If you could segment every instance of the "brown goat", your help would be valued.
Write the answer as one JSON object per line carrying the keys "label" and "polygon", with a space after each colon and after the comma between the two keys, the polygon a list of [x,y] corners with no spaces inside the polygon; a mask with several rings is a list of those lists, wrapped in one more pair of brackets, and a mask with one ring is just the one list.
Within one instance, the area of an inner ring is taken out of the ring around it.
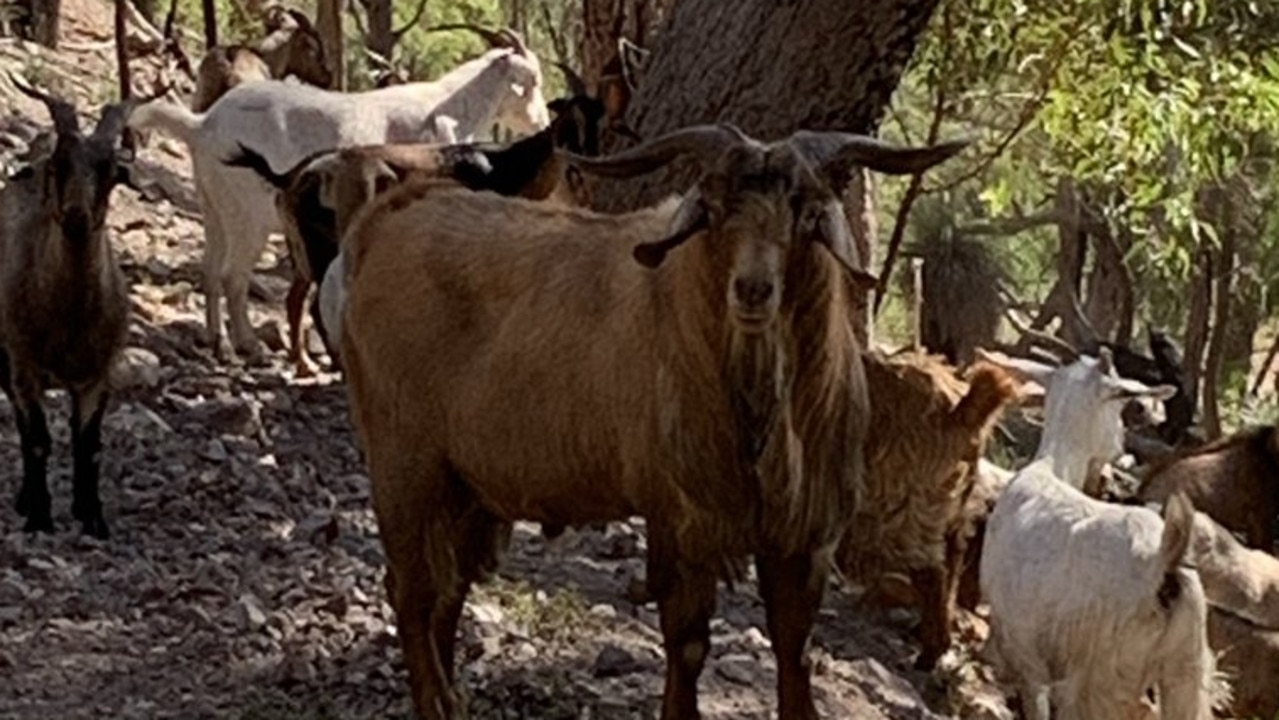
{"label": "brown goat", "polygon": [[244,82],[255,80],[280,79],[293,75],[303,82],[327,89],[332,82],[320,36],[304,13],[277,5],[268,9],[265,21],[267,36],[255,46],[239,45],[216,46],[205,55],[197,68],[197,85],[192,100],[192,111],[203,112],[230,89]]}
{"label": "brown goat", "polygon": [[955,369],[936,358],[913,353],[887,357],[870,352],[864,359],[872,414],[866,450],[866,467],[858,511],[836,557],[839,567],[846,575],[873,580],[886,571],[907,571],[920,599],[922,650],[916,667],[930,670],[950,645],[950,623],[972,523],[964,511],[974,487],[975,473],[992,426],[1003,407],[1017,396],[1017,385],[1003,369],[983,363],[970,370],[971,385],[958,379]]}
{"label": "brown goat", "polygon": [[1275,524],[1279,514],[1279,435],[1273,425],[1245,431],[1153,464],[1145,474],[1138,496],[1143,503],[1161,502],[1176,491],[1185,492],[1195,507],[1232,531],[1242,534],[1247,545],[1273,553],[1276,539]]}
{"label": "brown goat", "polygon": [[104,228],[111,189],[125,178],[118,147],[126,119],[136,100],[106,107],[92,135],[83,136],[73,105],[35,90],[14,79],[23,92],[44,102],[53,118],[57,138],[52,153],[15,174],[0,195],[0,383],[14,408],[22,446],[23,477],[16,505],[28,531],[52,531],[51,499],[45,476],[52,443],[42,405],[44,391],[61,387],[69,392],[72,404],[73,495],[72,514],[86,533],[102,539],[109,536],[98,491],[101,426],[109,395],[109,372],[125,340],[129,305],[127,285]]}
{"label": "brown goat", "polygon": [[1221,654],[1221,666],[1231,678],[1233,716],[1271,718],[1279,714],[1279,560],[1264,552],[1245,548],[1223,527],[1201,512],[1196,514],[1192,542],[1192,556],[1209,602],[1208,632],[1211,648]]}
{"label": "brown goat", "polygon": [[707,656],[717,580],[754,553],[778,670],[780,719],[815,719],[806,652],[833,550],[852,516],[868,413],[860,354],[853,331],[850,276],[863,279],[836,193],[850,161],[888,172],[919,172],[954,154],[961,144],[903,150],[852,134],[803,132],[771,144],[760,144],[729,125],[686,128],[610,158],[573,160],[582,170],[624,177],[657,169],[684,155],[697,160],[705,175],[682,200],[618,216],[461,190],[439,181],[404,184],[365,207],[344,239],[349,276],[348,326],[341,339],[354,419],[371,472],[373,504],[388,562],[387,587],[396,614],[417,714],[435,720],[465,716],[453,686],[455,628],[470,585],[493,567],[516,518],[566,526],[644,515],[649,529],[648,583],[658,601],[667,660],[663,719],[698,717],[696,684]]}

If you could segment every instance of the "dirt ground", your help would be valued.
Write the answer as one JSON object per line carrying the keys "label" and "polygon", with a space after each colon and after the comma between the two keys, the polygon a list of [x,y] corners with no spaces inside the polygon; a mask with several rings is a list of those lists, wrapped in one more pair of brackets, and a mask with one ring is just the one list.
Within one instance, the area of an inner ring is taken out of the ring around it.
{"label": "dirt ground", "polygon": [[[0,718],[408,718],[406,677],[382,583],[382,556],[368,500],[368,483],[349,423],[345,391],[334,375],[296,382],[280,352],[263,368],[221,365],[195,343],[204,318],[198,276],[202,242],[187,161],[178,145],[155,137],[139,152],[151,188],[145,198],[124,187],[114,193],[110,224],[120,259],[132,284],[133,311],[126,390],[118,394],[104,426],[103,498],[113,537],[105,543],[80,537],[70,517],[70,457],[65,396],[50,395],[55,448],[50,470],[57,534],[27,537],[11,504],[20,478],[20,457],[12,410],[0,403]],[[638,522],[574,535],[550,549],[533,526],[520,525],[499,578],[474,592],[463,621],[461,678],[475,718],[612,719],[655,717],[663,679],[656,607],[626,601],[628,583],[642,572],[643,534]],[[1006,717],[1001,698],[987,688],[988,670],[962,649],[933,677],[910,669],[916,650],[909,613],[878,614],[858,609],[849,594],[837,588],[829,594],[815,648],[815,683],[825,718]],[[774,711],[774,668],[753,583],[722,591],[711,656],[700,686],[707,718],[767,719]],[[53,55],[11,40],[0,41],[0,69],[37,69],[88,108],[103,101],[113,80],[109,8],[98,0],[63,0],[71,35],[65,49]],[[254,320],[278,349],[288,266],[281,243],[273,243],[258,273],[265,295],[254,304]],[[5,109],[22,113],[0,121],[0,138],[18,136],[48,122],[43,110],[0,83]],[[969,620],[969,640],[981,633],[981,622]]]}

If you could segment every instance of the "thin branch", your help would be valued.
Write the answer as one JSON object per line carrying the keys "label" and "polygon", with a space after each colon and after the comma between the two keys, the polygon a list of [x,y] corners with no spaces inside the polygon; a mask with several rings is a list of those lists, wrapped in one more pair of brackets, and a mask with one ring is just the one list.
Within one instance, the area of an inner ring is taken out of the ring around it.
{"label": "thin branch", "polygon": [[1039,227],[1059,224],[1068,219],[1063,214],[1055,210],[1050,210],[1022,217],[994,218],[981,222],[961,225],[958,230],[965,235],[992,236],[1012,236]]}
{"label": "thin branch", "polygon": [[419,3],[411,20],[398,30],[392,30],[392,36],[397,44],[402,36],[419,23],[423,16],[427,4],[427,0],[419,0]]}
{"label": "thin branch", "polygon": [[367,44],[368,35],[360,13],[356,6],[358,0],[350,0],[347,4],[347,9],[353,20],[357,33],[362,39],[362,44]]}
{"label": "thin branch", "polygon": [[540,5],[541,13],[543,17],[544,23],[557,57],[561,63],[567,66],[571,66],[568,56],[567,46],[563,34],[557,31],[547,2],[543,1]]}
{"label": "thin branch", "polygon": [[[872,311],[872,316],[878,313],[886,296],[895,262],[904,238],[907,222],[914,203],[919,196],[922,188],[922,174],[917,173],[913,175],[895,216],[894,226],[886,254],[883,267],[878,279]],[[933,114],[927,134],[926,145],[936,144],[945,114],[947,92],[945,84],[939,83],[934,104]],[[943,11],[944,50],[943,59],[943,67],[949,66],[953,44],[953,27],[952,4],[948,3]]]}

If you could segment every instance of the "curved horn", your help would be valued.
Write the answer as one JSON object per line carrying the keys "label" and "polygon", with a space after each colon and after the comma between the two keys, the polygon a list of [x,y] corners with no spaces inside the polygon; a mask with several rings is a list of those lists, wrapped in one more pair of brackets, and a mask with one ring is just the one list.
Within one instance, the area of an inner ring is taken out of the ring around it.
{"label": "curved horn", "polygon": [[36,89],[14,73],[8,73],[11,81],[19,91],[28,96],[43,103],[47,108],[53,121],[55,130],[58,135],[80,134],[79,121],[74,106],[60,98]]}
{"label": "curved horn", "polygon": [[585,82],[570,66],[563,62],[555,61],[554,63],[564,75],[570,93],[575,97],[586,97],[590,94]]}
{"label": "curved horn", "polygon": [[791,135],[788,142],[827,177],[843,179],[851,165],[860,165],[872,170],[889,174],[917,174],[953,156],[970,143],[967,139],[950,141],[923,147],[906,147],[893,145],[865,135],[841,132],[820,132],[801,130]]}
{"label": "curved horn", "polygon": [[522,35],[512,28],[507,27],[499,31],[499,35],[504,38],[506,46],[510,47],[515,50],[518,54],[527,56],[529,52],[527,45]]}
{"label": "curved horn", "polygon": [[664,260],[668,252],[682,244],[707,226],[707,216],[705,207],[701,201],[701,191],[695,188],[686,195],[672,217],[668,235],[658,240],[641,243],[635,246],[632,251],[633,258],[640,264],[650,269],[658,267]]}
{"label": "curved horn", "polygon": [[722,154],[728,148],[753,141],[734,125],[723,123],[713,125],[698,125],[679,129],[632,148],[606,157],[590,158],[568,153],[564,153],[570,162],[585,171],[608,177],[628,177],[649,172],[665,165],[681,155],[692,154],[700,166]]}

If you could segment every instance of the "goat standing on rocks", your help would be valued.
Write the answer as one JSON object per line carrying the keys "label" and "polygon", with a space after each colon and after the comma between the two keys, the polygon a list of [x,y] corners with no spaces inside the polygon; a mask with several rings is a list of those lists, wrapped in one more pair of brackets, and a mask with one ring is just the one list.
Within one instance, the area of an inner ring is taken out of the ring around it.
{"label": "goat standing on rocks", "polygon": [[110,191],[124,178],[118,146],[133,101],[107,106],[91,136],[82,135],[73,105],[14,81],[24,93],[45,103],[53,119],[57,140],[50,156],[38,159],[12,177],[0,196],[0,383],[14,407],[22,445],[23,478],[16,505],[28,531],[53,531],[46,467],[52,444],[41,402],[45,389],[66,387],[72,400],[73,492],[72,513],[87,534],[104,539],[108,536],[98,491],[101,424],[108,399],[108,373],[125,340],[129,307],[127,284],[104,229]]}

